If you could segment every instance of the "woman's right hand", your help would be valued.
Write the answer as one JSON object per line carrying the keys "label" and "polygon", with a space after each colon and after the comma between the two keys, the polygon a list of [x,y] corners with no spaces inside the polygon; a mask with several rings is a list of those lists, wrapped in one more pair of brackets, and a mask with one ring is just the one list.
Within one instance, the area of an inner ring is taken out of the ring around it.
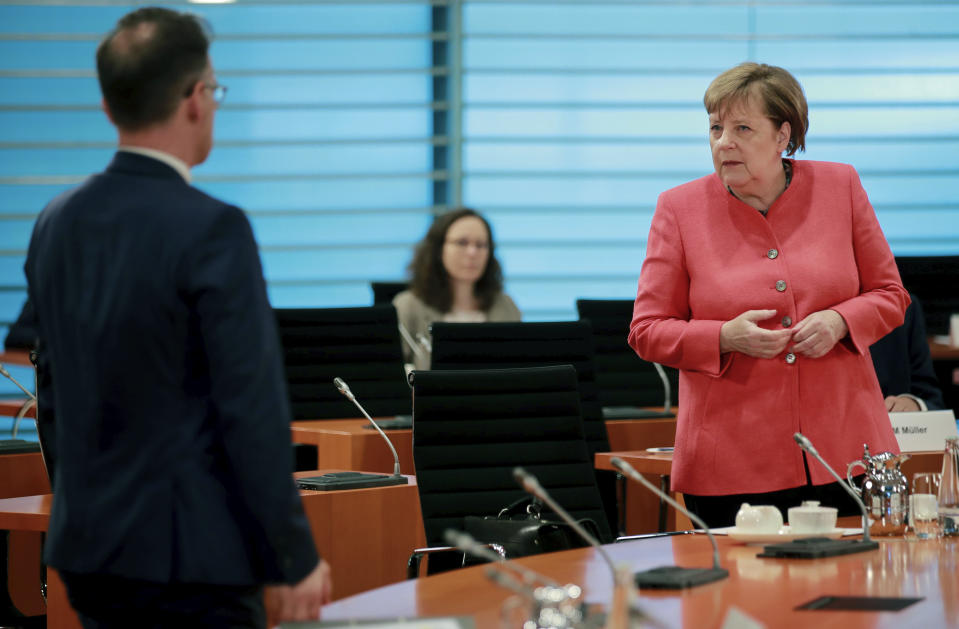
{"label": "woman's right hand", "polygon": [[790,341],[793,331],[787,327],[781,330],[765,330],[755,323],[776,316],[777,310],[749,310],[722,325],[720,333],[720,349],[721,353],[736,351],[755,358],[772,358],[783,352]]}

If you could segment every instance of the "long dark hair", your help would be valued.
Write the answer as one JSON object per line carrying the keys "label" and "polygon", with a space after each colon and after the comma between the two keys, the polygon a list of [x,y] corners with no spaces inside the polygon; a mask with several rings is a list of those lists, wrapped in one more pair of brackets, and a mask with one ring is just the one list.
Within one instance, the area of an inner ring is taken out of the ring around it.
{"label": "long dark hair", "polygon": [[482,310],[489,310],[498,294],[502,291],[503,279],[501,266],[495,256],[495,244],[489,222],[481,215],[471,208],[458,208],[437,216],[423,239],[416,247],[413,258],[408,268],[411,276],[410,286],[413,293],[428,305],[441,312],[448,312],[452,306],[452,294],[449,275],[443,264],[442,255],[447,233],[451,225],[459,219],[472,216],[481,220],[485,226],[489,237],[489,254],[486,266],[482,275],[474,285],[474,294]]}

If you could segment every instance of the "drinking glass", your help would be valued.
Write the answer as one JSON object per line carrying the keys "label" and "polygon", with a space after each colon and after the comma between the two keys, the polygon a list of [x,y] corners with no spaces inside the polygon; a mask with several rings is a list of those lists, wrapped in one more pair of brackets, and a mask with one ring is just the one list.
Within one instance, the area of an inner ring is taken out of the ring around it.
{"label": "drinking glass", "polygon": [[941,482],[941,474],[935,473],[918,473],[913,476],[911,494],[909,498],[909,520],[914,536],[918,539],[937,539],[941,534],[938,509],[938,495]]}

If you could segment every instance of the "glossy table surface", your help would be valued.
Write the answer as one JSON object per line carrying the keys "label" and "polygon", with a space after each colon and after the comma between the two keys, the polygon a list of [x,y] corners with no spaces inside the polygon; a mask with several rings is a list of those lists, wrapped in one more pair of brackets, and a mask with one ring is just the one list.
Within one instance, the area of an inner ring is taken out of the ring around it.
{"label": "glossy table surface", "polygon": [[[896,538],[882,539],[878,550],[832,558],[812,560],[759,558],[761,547],[743,544],[719,535],[720,564],[731,572],[728,579],[684,591],[641,591],[637,604],[664,627],[705,628],[722,626],[732,608],[771,628],[828,627],[885,629],[959,627],[959,540],[914,542]],[[340,600],[324,608],[323,620],[460,615],[471,615],[479,628],[499,627],[501,606],[511,593],[489,582],[484,565],[396,584]],[[712,549],[705,535],[677,535],[606,546],[616,563],[625,563],[633,571],[667,565],[709,567]],[[611,599],[612,578],[608,567],[593,549],[581,549],[517,560],[523,565],[562,582],[583,585],[587,602],[605,604]],[[924,599],[898,612],[870,612],[800,611],[795,608],[824,595],[847,596],[920,597]]]}
{"label": "glossy table surface", "polygon": [[[597,453],[594,458],[597,469],[615,470],[610,462],[611,458],[618,457],[628,463],[642,474],[670,475],[673,453],[653,453],[642,450],[602,453]],[[906,477],[911,479],[914,474],[924,472],[940,472],[943,464],[943,451],[909,452],[910,458],[902,463],[901,468]]]}

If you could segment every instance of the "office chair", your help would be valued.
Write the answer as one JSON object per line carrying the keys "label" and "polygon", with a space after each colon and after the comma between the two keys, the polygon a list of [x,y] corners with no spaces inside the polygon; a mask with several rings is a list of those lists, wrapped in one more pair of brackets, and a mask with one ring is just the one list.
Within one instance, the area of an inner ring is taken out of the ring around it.
{"label": "office chair", "polygon": [[[431,371],[413,371],[410,378],[413,388],[413,454],[427,544],[445,546],[443,535],[446,529],[464,530],[466,516],[495,516],[505,507],[527,495],[513,477],[513,469],[520,465],[537,477],[550,494],[575,517],[595,520],[603,543],[613,540],[593,472],[592,456],[584,438],[576,371],[569,365],[554,366],[510,369]],[[544,512],[544,519],[558,519]]]}
{"label": "office chair", "polygon": [[375,305],[392,303],[393,298],[400,292],[409,288],[408,282],[404,281],[371,281],[370,284],[373,295],[373,304]]}
{"label": "office chair", "polygon": [[[578,299],[576,305],[581,320],[588,320],[591,324],[595,348],[596,379],[599,391],[599,396],[606,418],[675,417],[671,407],[678,402],[678,370],[642,360],[626,342],[633,309],[633,300],[604,300]],[[663,412],[651,411],[642,407],[661,407],[665,408]]]}
{"label": "office chair", "polygon": [[340,394],[332,382],[334,377],[340,377],[348,383],[356,397],[373,417],[407,415],[411,414],[411,395],[406,380],[395,309],[390,304],[366,307],[302,309],[275,309],[283,355],[293,418],[300,420],[363,417],[356,407]]}
{"label": "office chair", "polygon": [[959,295],[955,288],[959,278],[959,256],[897,256],[895,260],[904,286],[907,290],[916,295],[922,303],[925,314],[926,331],[931,335],[944,335],[949,333],[950,314],[959,312]]}
{"label": "office chair", "polygon": [[[573,365],[577,375],[585,437],[590,455],[611,450],[603,416],[595,376],[592,333],[588,322],[580,321],[553,322],[435,323],[431,326],[432,343],[431,367],[435,370],[464,369],[494,369],[569,364]],[[618,520],[614,472],[597,470],[595,472],[611,529],[616,529]]]}

